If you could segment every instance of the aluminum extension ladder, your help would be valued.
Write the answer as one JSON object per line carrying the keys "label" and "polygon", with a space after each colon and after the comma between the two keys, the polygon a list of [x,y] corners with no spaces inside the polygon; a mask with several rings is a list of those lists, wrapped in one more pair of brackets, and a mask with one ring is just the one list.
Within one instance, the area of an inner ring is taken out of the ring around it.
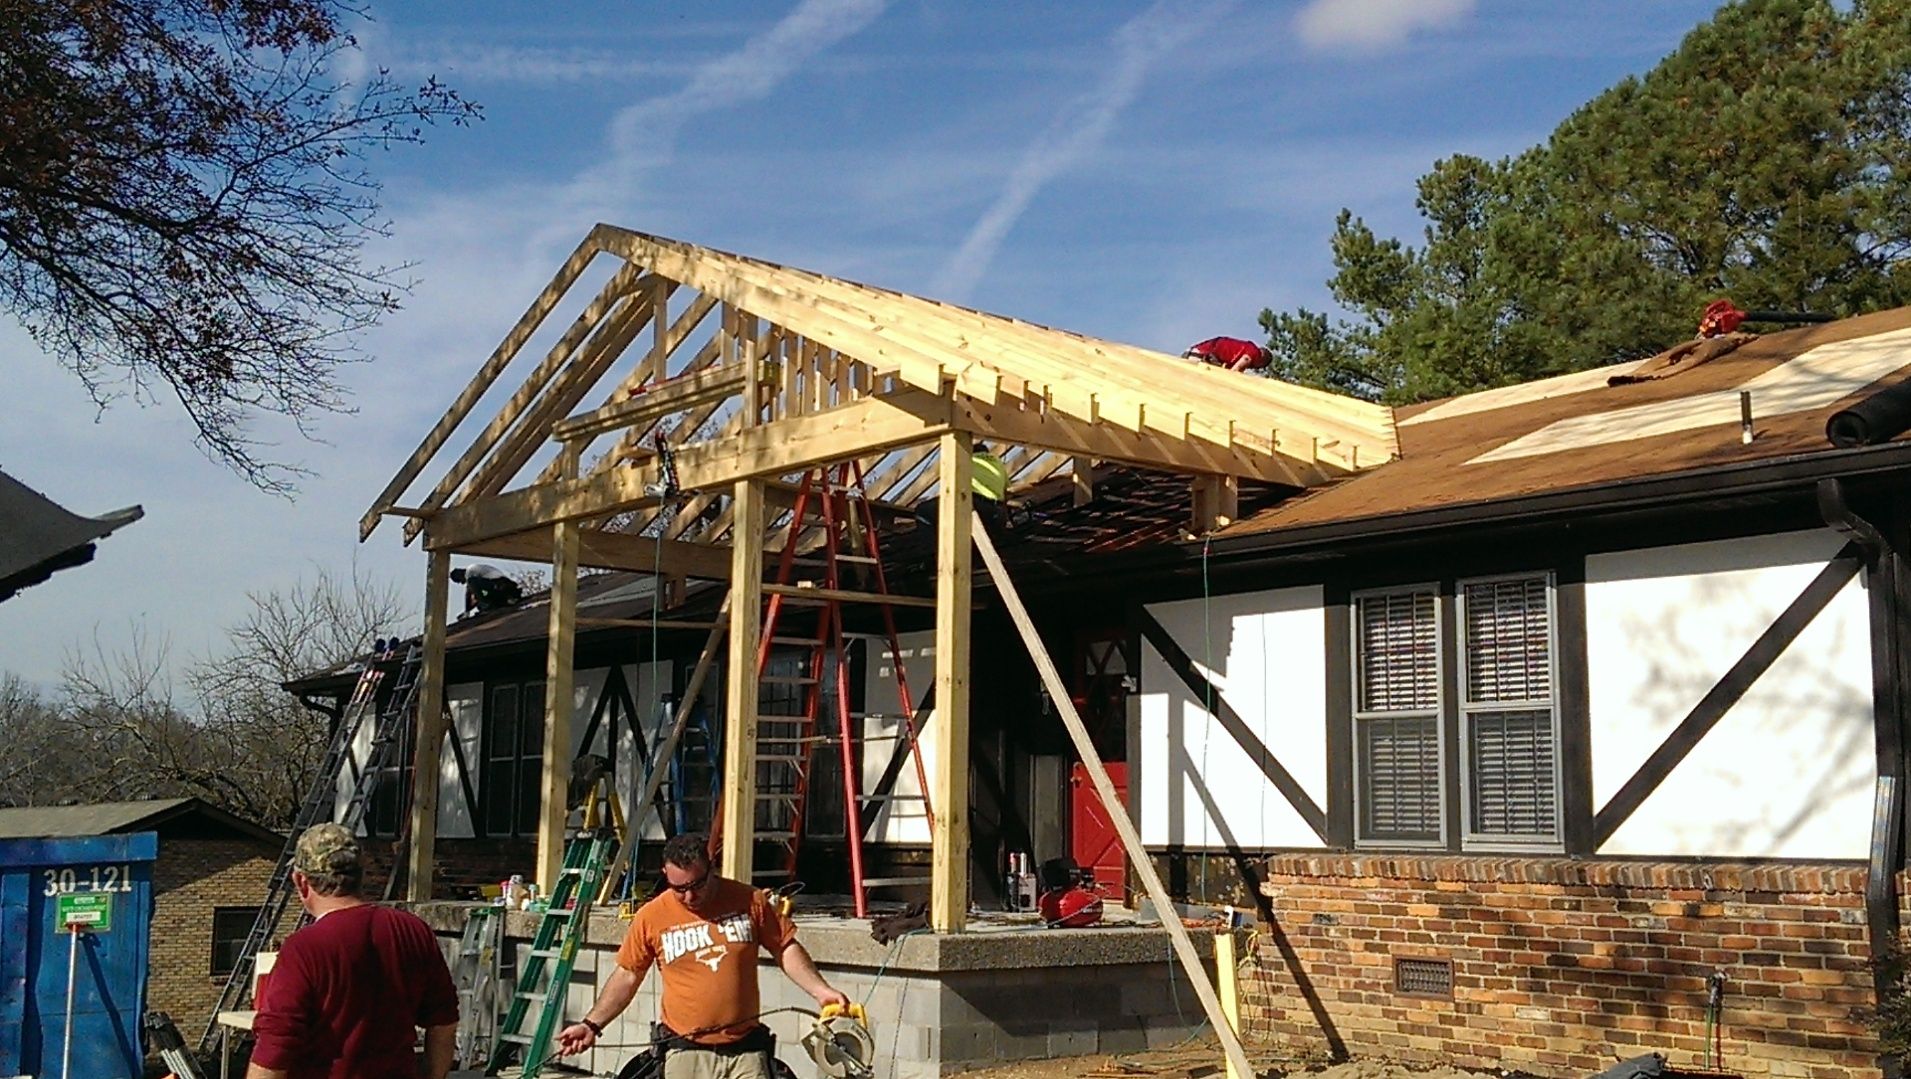
{"label": "aluminum extension ladder", "polygon": [[349,764],[352,745],[370,716],[373,734],[367,758],[353,780],[352,792],[337,822],[355,831],[365,816],[381,774],[399,758],[393,756],[416,700],[422,652],[415,640],[406,645],[393,682],[381,705],[381,686],[392,649],[375,652],[364,668],[320,765],[318,774],[300,807],[268,883],[266,895],[217,1000],[199,1044],[200,1055],[211,1053],[218,1038],[218,1014],[237,1009],[249,992],[256,956],[270,937],[293,898],[292,863],[299,836],[310,826],[334,819],[339,778]]}

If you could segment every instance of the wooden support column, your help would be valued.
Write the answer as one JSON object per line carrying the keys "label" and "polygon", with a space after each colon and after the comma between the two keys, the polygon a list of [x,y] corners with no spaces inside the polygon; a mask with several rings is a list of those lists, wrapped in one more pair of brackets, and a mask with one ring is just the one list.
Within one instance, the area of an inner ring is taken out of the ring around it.
{"label": "wooden support column", "polygon": [[758,651],[762,620],[764,503],[763,480],[745,479],[734,485],[729,649],[726,670],[726,728],[724,736],[720,875],[749,884],[752,875],[756,796],[757,711],[759,703]]}
{"label": "wooden support column", "polygon": [[1079,753],[1107,817],[1115,829],[1132,868],[1162,918],[1172,946],[1221,1044],[1230,1070],[1241,1076],[1255,1075],[1188,932],[1176,914],[1172,899],[1160,878],[1123,801],[1119,797],[1081,717],[984,525],[977,521],[972,539],[990,574],[992,584],[1022,638],[1040,678]]}
{"label": "wooden support column", "polygon": [[938,933],[956,933],[965,928],[970,889],[969,871],[970,849],[969,803],[970,755],[969,737],[971,574],[972,468],[972,436],[964,430],[940,436],[938,469],[937,582],[935,637],[935,700],[932,723],[935,764],[930,801],[935,820],[932,848],[931,928]]}
{"label": "wooden support column", "polygon": [[1093,500],[1095,479],[1093,459],[1089,457],[1078,455],[1070,458],[1072,483],[1072,505],[1077,506],[1085,505]]}
{"label": "wooden support column", "polygon": [[[537,883],[542,895],[549,896],[556,885],[562,862],[568,811],[567,801],[571,764],[571,727],[573,708],[573,669],[576,599],[580,548],[579,521],[565,521],[554,525],[549,610],[545,714],[537,859]],[[566,481],[577,478],[577,446],[567,444],[561,474]]]}
{"label": "wooden support column", "polygon": [[1192,530],[1198,534],[1204,534],[1231,523],[1239,517],[1239,482],[1234,477],[1223,475],[1198,476],[1190,481],[1192,508]]}
{"label": "wooden support column", "polygon": [[427,589],[413,760],[414,764],[406,887],[407,901],[420,902],[431,898],[441,772],[439,765],[443,739],[446,732],[444,698],[446,631],[450,552],[434,550],[428,554]]}

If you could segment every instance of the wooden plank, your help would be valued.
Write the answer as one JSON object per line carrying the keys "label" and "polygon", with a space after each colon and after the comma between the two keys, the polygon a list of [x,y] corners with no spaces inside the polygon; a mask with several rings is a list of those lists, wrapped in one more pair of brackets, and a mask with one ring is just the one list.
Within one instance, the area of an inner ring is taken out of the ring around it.
{"label": "wooden plank", "polygon": [[937,539],[937,589],[935,635],[935,705],[932,717],[934,764],[929,801],[936,822],[932,837],[930,924],[935,933],[957,933],[965,927],[969,902],[970,810],[970,620],[972,602],[971,523],[974,518],[972,483],[972,438],[967,432],[953,431],[939,437],[938,474],[942,494],[938,506]]}
{"label": "wooden plank", "polygon": [[669,770],[668,766],[695,707],[728,627],[731,598],[727,593],[717,612],[717,621],[709,626],[710,632],[675,710],[670,730],[651,757],[652,765],[643,790],[632,804],[624,835],[601,886],[598,903],[608,904],[656,806],[657,794]]}
{"label": "wooden plank", "polygon": [[[680,484],[684,490],[710,489],[753,476],[779,476],[818,464],[933,438],[949,427],[945,416],[924,416],[903,406],[934,405],[935,398],[917,394],[898,398],[870,397],[845,407],[745,430],[729,438],[688,445],[674,453]],[[655,462],[612,470],[577,481],[559,481],[446,508],[429,524],[430,546],[454,548],[564,520],[603,516],[658,502],[645,488],[659,481]]]}
{"label": "wooden plank", "polygon": [[739,366],[734,365],[684,376],[665,382],[626,400],[566,419],[552,427],[552,438],[565,441],[592,437],[615,429],[652,421],[677,412],[724,400],[742,391],[748,380],[747,373]]}
{"label": "wooden plank", "polygon": [[[1238,1038],[1240,1027],[1238,982],[1238,970],[1234,935],[1230,928],[1215,934],[1213,947],[1221,1008],[1231,1032]],[[1230,1058],[1225,1069],[1226,1079],[1257,1079],[1254,1073],[1239,1070]]]}
{"label": "wooden plank", "polygon": [[360,522],[360,540],[365,540],[376,526],[384,509],[392,504],[418,475],[533,334],[601,248],[593,234],[587,237],[573,252],[492,353],[377,498]]}
{"label": "wooden plank", "polygon": [[[546,692],[537,846],[537,879],[541,895],[553,895],[562,863],[572,751],[571,737],[574,642],[578,569],[579,527],[573,522],[560,522],[554,530],[547,644]],[[566,467],[573,475],[576,463],[574,455]]]}
{"label": "wooden plank", "polygon": [[896,607],[929,608],[937,607],[939,602],[936,598],[898,594],[886,594],[797,585],[765,584],[763,588],[764,593],[819,600],[836,600],[853,603],[885,604]]}
{"label": "wooden plank", "polygon": [[[473,492],[493,492],[514,476],[538,445],[543,444],[546,425],[565,412],[594,384],[602,369],[587,373],[607,353],[614,355],[641,329],[650,307],[626,294],[618,297],[608,314],[590,328],[589,336],[579,345],[568,333],[545,360],[570,361],[548,375],[544,364],[538,370],[541,380],[526,383],[498,415],[479,442],[472,444],[421,503],[424,508],[437,508],[453,501],[453,495],[463,483],[465,499]],[[407,543],[422,530],[423,521],[410,521],[405,528]]]}
{"label": "wooden plank", "polygon": [[1008,408],[983,408],[958,399],[954,404],[956,424],[979,435],[1074,455],[1083,455],[1174,471],[1226,474],[1294,486],[1307,486],[1332,474],[1323,470],[1305,471],[1286,458],[1248,452],[1171,438],[1150,432],[1140,432],[1104,423],[1087,423],[1058,414]]}
{"label": "wooden plank", "polygon": [[[716,307],[715,300],[706,296],[700,296],[671,328],[664,362],[653,366],[649,360],[626,376],[608,399],[612,401],[628,398],[656,372],[665,370],[669,357]],[[612,448],[593,464],[592,474],[607,470],[630,454],[649,451],[639,443],[654,429],[653,425],[626,430]],[[714,366],[718,354],[719,339],[714,334],[688,363],[683,373],[691,374]],[[555,461],[542,472],[538,482],[547,482],[555,477]],[[703,409],[702,414],[705,418],[718,406],[710,405]],[[687,421],[692,430],[701,421]]]}
{"label": "wooden plank", "polygon": [[[721,548],[678,540],[666,540],[627,533],[578,528],[579,566],[647,573],[660,572],[712,580],[724,580],[729,577],[730,554]],[[555,550],[551,526],[542,526],[520,533],[483,540],[457,548],[457,553],[473,556],[546,563]]]}
{"label": "wooden plank", "polygon": [[1095,479],[1093,458],[1080,455],[1075,455],[1070,458],[1072,481],[1072,504],[1076,506],[1085,505],[1093,500]]}
{"label": "wooden plank", "polygon": [[431,899],[441,773],[439,763],[446,730],[445,701],[446,624],[449,586],[450,557],[448,552],[432,552],[428,554],[425,615],[413,753],[413,788],[410,811],[406,897],[413,903]]}
{"label": "wooden plank", "polygon": [[760,480],[747,479],[736,482],[733,495],[737,524],[731,587],[731,626],[726,674],[726,729],[724,736],[720,874],[747,883],[752,879],[756,783],[757,717],[759,680],[758,653],[762,614],[764,512]]}
{"label": "wooden plank", "polygon": [[1103,807],[1104,814],[1117,831],[1132,870],[1141,880],[1170,937],[1170,942],[1224,1050],[1227,1063],[1245,1077],[1256,1075],[1222,1008],[1221,1003],[1187,931],[1175,913],[1174,901],[1162,882],[1123,801],[1119,797],[1071,697],[991,539],[984,523],[978,518],[972,522],[973,541],[988,570],[994,586],[1022,638],[1032,661],[1078,752]]}

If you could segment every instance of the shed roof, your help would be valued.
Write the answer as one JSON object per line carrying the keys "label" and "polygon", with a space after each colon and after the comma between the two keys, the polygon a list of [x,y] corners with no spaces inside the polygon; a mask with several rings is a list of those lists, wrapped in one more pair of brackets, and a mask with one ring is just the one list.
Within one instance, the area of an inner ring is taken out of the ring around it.
{"label": "shed roof", "polygon": [[0,808],[0,839],[83,837],[158,830],[189,822],[202,824],[247,837],[277,843],[283,838],[263,827],[196,798],[173,798],[77,805]]}

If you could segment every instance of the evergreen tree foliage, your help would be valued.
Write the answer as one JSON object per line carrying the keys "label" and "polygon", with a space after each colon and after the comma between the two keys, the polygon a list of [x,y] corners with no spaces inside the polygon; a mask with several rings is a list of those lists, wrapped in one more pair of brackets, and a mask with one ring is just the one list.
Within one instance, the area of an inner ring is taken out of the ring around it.
{"label": "evergreen tree foliage", "polygon": [[1419,182],[1417,205],[1426,223],[1420,246],[1380,236],[1350,211],[1341,212],[1331,246],[1337,273],[1328,283],[1346,318],[1303,309],[1261,313],[1278,377],[1395,403],[1430,399],[1641,358],[1691,337],[1705,302],[1727,296],[1741,307],[1851,314],[1911,303],[1911,143],[1911,0],[1858,0],[1845,11],[1824,0],[1745,0],[1727,5],[1646,75],[1624,79],[1575,112],[1542,145],[1498,162],[1460,155],[1439,161]]}

